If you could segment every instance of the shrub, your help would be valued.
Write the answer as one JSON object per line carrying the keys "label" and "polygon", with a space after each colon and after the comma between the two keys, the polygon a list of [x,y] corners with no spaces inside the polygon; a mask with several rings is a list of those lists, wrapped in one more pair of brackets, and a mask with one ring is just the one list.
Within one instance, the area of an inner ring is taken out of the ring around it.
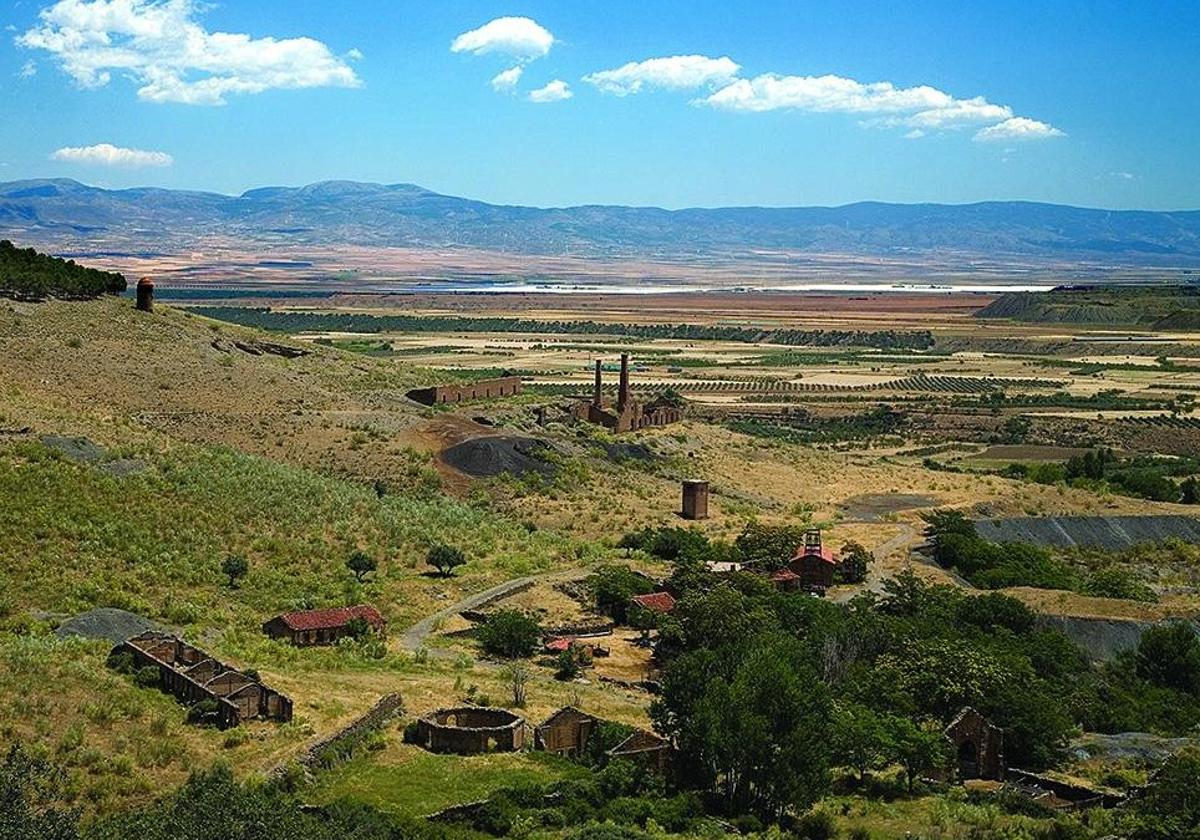
{"label": "shrub", "polygon": [[828,812],[818,810],[809,812],[796,821],[794,832],[797,837],[806,840],[833,840],[837,835],[837,827],[834,819]]}
{"label": "shrub", "polygon": [[193,724],[209,724],[215,722],[216,715],[218,710],[218,704],[216,700],[212,699],[205,699],[191,706],[188,710],[187,721]]}
{"label": "shrub", "polygon": [[491,616],[480,630],[478,636],[483,649],[489,654],[505,658],[521,658],[530,656],[537,647],[541,636],[541,630],[537,621],[519,610],[509,609],[499,611]]}
{"label": "shrub", "polygon": [[148,688],[159,686],[161,679],[159,669],[154,666],[148,665],[138,669],[134,675],[134,681],[139,687]]}
{"label": "shrub", "polygon": [[430,548],[426,560],[427,564],[433,567],[443,576],[448,577],[453,574],[454,569],[463,565],[467,562],[464,554],[461,550],[443,543],[439,543]]}

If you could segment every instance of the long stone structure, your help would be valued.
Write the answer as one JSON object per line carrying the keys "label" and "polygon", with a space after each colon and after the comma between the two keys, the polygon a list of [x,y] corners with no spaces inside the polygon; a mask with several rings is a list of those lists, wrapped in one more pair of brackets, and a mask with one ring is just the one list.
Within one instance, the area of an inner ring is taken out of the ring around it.
{"label": "long stone structure", "polygon": [[513,376],[485,380],[459,385],[443,385],[411,390],[405,395],[410,399],[426,405],[451,404],[475,400],[514,396],[520,393],[521,385],[520,377]]}
{"label": "long stone structure", "polygon": [[150,630],[116,645],[112,655],[128,654],[137,668],[157,667],[161,688],[189,706],[208,700],[216,702],[216,722],[222,728],[235,727],[247,719],[263,718],[285,722],[292,720],[292,700],[281,693],[215,659],[205,652],[170,634]]}

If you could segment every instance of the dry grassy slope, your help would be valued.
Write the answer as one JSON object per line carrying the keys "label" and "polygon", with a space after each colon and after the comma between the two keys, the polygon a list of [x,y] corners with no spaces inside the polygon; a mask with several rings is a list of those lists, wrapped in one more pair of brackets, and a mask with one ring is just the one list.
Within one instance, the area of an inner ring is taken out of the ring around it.
{"label": "dry grassy slope", "polygon": [[29,425],[37,432],[84,434],[108,446],[154,437],[156,431],[184,441],[220,444],[284,461],[370,477],[383,477],[408,465],[406,432],[422,418],[422,411],[402,396],[407,389],[429,381],[430,372],[317,346],[309,356],[290,360],[272,355],[255,356],[236,349],[232,342],[265,338],[255,331],[217,323],[163,305],[150,315],[136,312],[126,298],[91,302],[29,305],[0,302],[0,428]]}

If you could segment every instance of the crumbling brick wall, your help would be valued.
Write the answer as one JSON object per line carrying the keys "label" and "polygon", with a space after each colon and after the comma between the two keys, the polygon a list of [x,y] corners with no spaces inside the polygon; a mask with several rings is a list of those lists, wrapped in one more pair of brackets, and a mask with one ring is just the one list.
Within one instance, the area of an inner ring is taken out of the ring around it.
{"label": "crumbling brick wall", "polygon": [[441,709],[417,720],[417,743],[433,752],[468,755],[499,751],[508,752],[524,749],[526,739],[526,723],[522,718],[505,709],[467,706]]}
{"label": "crumbling brick wall", "polygon": [[980,712],[966,706],[943,731],[952,746],[956,759],[958,777],[962,779],[977,778],[991,780],[1003,780],[1005,772],[1005,764],[1003,752],[1003,731],[992,724]]}
{"label": "crumbling brick wall", "polygon": [[459,385],[444,385],[412,390],[407,393],[408,398],[426,405],[451,404],[473,400],[499,398],[520,394],[521,382],[520,377],[503,377]]}

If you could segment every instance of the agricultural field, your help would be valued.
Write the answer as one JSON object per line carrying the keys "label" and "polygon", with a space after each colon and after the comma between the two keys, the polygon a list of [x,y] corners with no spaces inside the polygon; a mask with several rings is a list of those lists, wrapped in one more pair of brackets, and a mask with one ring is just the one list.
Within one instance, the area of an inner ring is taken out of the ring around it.
{"label": "agricultural field", "polygon": [[[594,590],[597,575],[617,565],[653,582],[678,574],[678,557],[630,541],[630,535],[687,532],[698,557],[728,558],[755,525],[790,533],[814,528],[834,550],[856,543],[873,555],[863,579],[835,582],[820,608],[894,595],[894,580],[973,599],[989,589],[1088,638],[1103,653],[1112,640],[1094,638],[1099,624],[1132,631],[1200,612],[1194,549],[1170,544],[1051,551],[1032,568],[957,567],[922,548],[935,509],[1000,523],[1021,517],[1194,517],[1199,433],[1200,339],[1190,333],[1128,336],[974,318],[988,296],[677,295],[647,297],[435,295],[207,301],[135,313],[127,299],[0,303],[0,692],[20,699],[0,709],[0,737],[66,769],[66,799],[93,820],[146,805],[202,767],[229,766],[236,783],[283,772],[302,803],[327,809],[348,801],[403,819],[521,790],[592,784],[592,768],[541,753],[436,756],[409,742],[406,725],[437,708],[465,703],[517,707],[531,724],[570,704],[622,727],[656,727],[648,685],[664,678],[643,629],[623,625],[601,643],[605,652],[565,676],[562,658],[539,648],[515,665],[489,651],[479,633],[498,613],[517,611],[547,630],[612,621]],[[110,643],[53,632],[98,608],[120,609],[194,642],[294,699],[291,723],[254,722],[225,732],[187,722],[187,707],[107,666]],[[910,796],[897,765],[885,764],[872,791],[847,768],[815,809],[840,832],[887,839],[973,827],[1032,832],[1053,816],[1006,811],[987,791],[928,788]],[[634,398],[679,395],[685,420],[621,435],[571,419],[574,402],[589,398],[595,359],[604,362],[605,395],[615,395],[620,353],[629,353]],[[373,603],[389,625],[385,637],[300,649],[262,635],[261,623],[286,610]],[[305,748],[347,725],[392,691],[403,696],[403,715],[369,737],[298,772],[295,762]],[[409,389],[519,375],[520,396],[428,407],[406,398]],[[1152,690],[1114,664],[1076,664],[1078,681],[1107,680],[1129,696]],[[680,521],[680,481],[700,478],[711,486],[709,519]],[[656,817],[678,833],[710,831],[681,799]],[[425,562],[433,546],[458,548],[465,562],[443,575]],[[1082,694],[1076,701],[1106,731],[1132,718],[1101,718]],[[1177,717],[1145,718],[1163,735],[1179,735]],[[747,581],[744,597],[778,605]],[[514,804],[504,819],[538,820]],[[245,573],[227,572],[229,557],[245,559]],[[372,561],[366,573],[347,566],[358,555]],[[848,688],[836,702],[860,702]]]}

